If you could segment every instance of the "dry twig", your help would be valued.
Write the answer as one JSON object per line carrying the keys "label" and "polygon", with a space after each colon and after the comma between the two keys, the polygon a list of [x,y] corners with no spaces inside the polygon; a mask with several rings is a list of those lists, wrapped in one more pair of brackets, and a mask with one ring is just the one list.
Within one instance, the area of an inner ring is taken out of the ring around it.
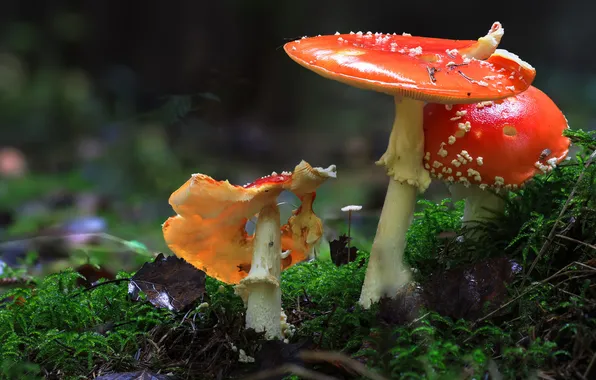
{"label": "dry twig", "polygon": [[583,375],[583,377],[587,379],[592,369],[596,364],[596,353],[594,353],[590,362],[585,371]]}
{"label": "dry twig", "polygon": [[574,242],[575,243],[588,247],[594,250],[596,250],[596,246],[585,242],[574,239],[564,235],[558,234],[554,235],[559,238]]}
{"label": "dry twig", "polygon": [[306,361],[325,361],[331,363],[338,362],[362,376],[363,376],[372,380],[386,380],[384,377],[368,369],[365,365],[354,359],[340,352],[328,351],[311,351],[305,350],[298,353],[298,357]]}
{"label": "dry twig", "polygon": [[528,287],[520,294],[491,312],[480,318],[473,323],[476,324],[486,319],[508,306],[522,297],[528,293],[536,287],[536,286],[544,284],[557,277],[569,273],[569,267],[577,265],[584,267],[589,270],[596,272],[596,268],[594,268],[586,264],[574,261],[562,268],[554,274],[547,278],[539,282],[535,282]]}
{"label": "dry twig", "polygon": [[[340,352],[328,351],[316,351],[305,350],[298,352],[297,357],[305,361],[311,362],[322,361],[333,364],[340,363],[345,367],[362,376],[372,380],[387,380],[386,378],[370,370],[364,365],[356,360]],[[296,375],[304,379],[317,380],[338,380],[337,378],[314,371],[295,364],[285,364],[273,369],[264,370],[245,378],[245,380],[258,380],[267,379],[274,376],[278,376],[286,374],[291,374]]]}
{"label": "dry twig", "polygon": [[263,370],[250,376],[244,378],[244,380],[262,380],[270,378],[287,374],[290,374],[298,376],[303,379],[314,380],[339,380],[338,378],[330,376],[311,370],[305,368],[295,364],[285,364],[273,369]]}

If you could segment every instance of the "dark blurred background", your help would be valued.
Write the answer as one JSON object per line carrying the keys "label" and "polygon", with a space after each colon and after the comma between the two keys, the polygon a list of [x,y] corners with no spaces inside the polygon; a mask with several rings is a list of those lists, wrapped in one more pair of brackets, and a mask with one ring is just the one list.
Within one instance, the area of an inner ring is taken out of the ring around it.
{"label": "dark blurred background", "polygon": [[[303,158],[317,166],[338,165],[338,179],[325,184],[318,199],[318,211],[330,220],[344,218],[337,209],[346,204],[365,204],[362,216],[374,218],[383,203],[386,174],[372,163],[383,153],[393,118],[393,101],[389,96],[357,89],[324,79],[292,62],[281,49],[284,43],[300,36],[355,31],[392,32],[456,39],[476,39],[486,33],[494,21],[501,21],[506,31],[500,47],[518,54],[538,70],[534,84],[550,95],[566,115],[572,128],[596,129],[596,22],[596,3],[585,1],[449,1],[257,0],[183,1],[49,0],[45,1],[1,0],[0,5],[0,132],[0,206],[9,210],[39,197],[75,204],[80,214],[94,214],[107,208],[115,220],[107,219],[115,233],[135,238],[124,226],[146,224],[156,235],[154,244],[161,245],[159,223],[171,213],[166,198],[195,171],[243,184],[273,171],[290,170]],[[438,184],[425,196],[439,199],[446,193]],[[85,198],[64,194],[85,191]]]}

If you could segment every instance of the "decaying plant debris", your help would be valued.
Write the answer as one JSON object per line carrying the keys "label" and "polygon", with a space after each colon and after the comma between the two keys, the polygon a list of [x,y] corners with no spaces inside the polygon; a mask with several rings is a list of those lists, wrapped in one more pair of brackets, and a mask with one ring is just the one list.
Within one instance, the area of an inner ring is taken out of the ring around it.
{"label": "decaying plant debris", "polygon": [[272,379],[293,373],[301,378],[324,379],[370,378],[439,379],[503,378],[584,379],[596,378],[596,184],[596,138],[582,132],[568,132],[575,144],[584,148],[579,155],[509,196],[504,216],[475,227],[484,230],[481,240],[466,240],[460,224],[464,204],[420,202],[422,209],[416,216],[408,236],[407,261],[414,270],[415,283],[399,297],[363,311],[357,303],[369,254],[362,248],[353,261],[336,256],[346,250],[345,242],[335,243],[336,264],[321,259],[290,267],[282,276],[283,306],[289,323],[297,329],[288,342],[264,341],[262,335],[244,328],[244,306],[231,287],[207,277],[203,290],[197,280],[196,297],[181,307],[157,308],[148,299],[168,290],[168,275],[159,280],[157,293],[139,291],[135,300],[128,293],[133,273],[120,273],[82,281],[82,277],[94,274],[87,266],[84,271],[69,270],[42,278],[25,276],[21,271],[5,270],[2,281],[4,289],[0,311],[0,372],[4,378],[91,378],[125,373],[148,377],[218,379],[233,378]]}

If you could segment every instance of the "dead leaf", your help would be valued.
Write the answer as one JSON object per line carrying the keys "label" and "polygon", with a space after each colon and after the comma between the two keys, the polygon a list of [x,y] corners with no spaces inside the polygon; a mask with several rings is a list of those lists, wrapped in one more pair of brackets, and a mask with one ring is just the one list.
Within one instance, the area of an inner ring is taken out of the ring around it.
{"label": "dead leaf", "polygon": [[471,264],[461,266],[435,273],[420,285],[412,284],[400,290],[396,297],[382,299],[379,311],[379,317],[386,323],[393,325],[400,325],[411,321],[416,318],[420,308],[425,308],[456,319],[475,319],[500,306],[508,297],[507,286],[513,279],[515,275],[521,271],[521,266],[508,258],[501,257],[487,259]]}
{"label": "dead leaf", "polygon": [[401,289],[397,295],[392,298],[386,297],[382,297],[379,302],[379,308],[378,315],[380,320],[389,325],[396,326],[405,325],[411,322],[417,318],[421,309],[425,305],[421,287],[415,283],[411,283]]}
{"label": "dead leaf", "polygon": [[[292,344],[285,343],[282,341],[268,340],[270,341],[262,341],[261,349],[255,354],[255,367],[260,371],[265,371],[274,369],[284,365],[290,364],[304,366],[305,364],[303,360],[298,357],[299,350],[311,348],[315,345],[309,339]],[[285,374],[278,374],[276,375],[268,376],[266,380],[280,380],[286,377]]]}
{"label": "dead leaf", "polygon": [[358,248],[352,246],[348,248],[349,241],[347,235],[343,235],[339,236],[339,238],[330,242],[330,252],[331,258],[333,262],[336,266],[341,266],[351,262],[355,261],[357,256]]}
{"label": "dead leaf", "polygon": [[483,315],[488,311],[493,310],[501,304],[508,296],[507,285],[521,269],[520,265],[507,258],[502,257],[483,260],[476,263],[458,267],[434,274],[430,278],[428,282],[423,285],[424,299],[429,309],[434,310],[443,315],[455,318],[475,319]]}
{"label": "dead leaf", "polygon": [[304,364],[302,360],[298,358],[298,352],[303,349],[307,349],[312,347],[313,343],[308,340],[291,344],[281,341],[277,341],[263,341],[262,343],[261,350],[255,355],[256,362],[261,370],[266,369],[274,368],[283,364],[289,363],[300,364],[300,365]]}
{"label": "dead leaf", "polygon": [[111,280],[115,279],[115,275],[113,273],[102,267],[91,265],[93,264],[84,264],[76,268],[76,271],[85,278],[78,278],[76,283],[80,286],[88,287],[92,286],[96,284],[98,280],[102,279]]}
{"label": "dead leaf", "polygon": [[170,310],[181,311],[186,309],[205,295],[205,273],[188,263],[183,259],[173,256],[165,257],[161,252],[153,262],[145,263],[131,279],[128,290],[134,300],[138,300],[140,291],[144,292],[147,296],[149,301],[155,306],[159,308],[167,308]]}

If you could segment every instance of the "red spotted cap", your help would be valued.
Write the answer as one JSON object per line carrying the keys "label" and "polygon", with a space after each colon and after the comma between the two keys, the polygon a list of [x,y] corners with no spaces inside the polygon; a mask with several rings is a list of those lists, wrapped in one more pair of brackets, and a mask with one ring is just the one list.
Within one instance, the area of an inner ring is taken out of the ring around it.
{"label": "red spotted cap", "polygon": [[487,100],[501,99],[525,91],[535,78],[535,69],[515,55],[497,47],[503,34],[501,23],[495,22],[487,35],[477,40],[455,40],[380,33],[358,33],[327,35],[300,39],[286,44],[283,49],[294,61],[324,77],[342,82],[356,87],[438,103],[471,103]]}
{"label": "red spotted cap", "polygon": [[549,172],[567,156],[571,140],[563,136],[563,132],[568,126],[565,116],[550,98],[536,87],[531,86],[528,90],[516,96],[494,101],[486,101],[475,104],[455,105],[427,104],[424,109],[425,155],[424,160],[425,166],[432,176],[451,183],[459,183],[477,185],[482,188],[496,188],[515,189],[537,174]]}

